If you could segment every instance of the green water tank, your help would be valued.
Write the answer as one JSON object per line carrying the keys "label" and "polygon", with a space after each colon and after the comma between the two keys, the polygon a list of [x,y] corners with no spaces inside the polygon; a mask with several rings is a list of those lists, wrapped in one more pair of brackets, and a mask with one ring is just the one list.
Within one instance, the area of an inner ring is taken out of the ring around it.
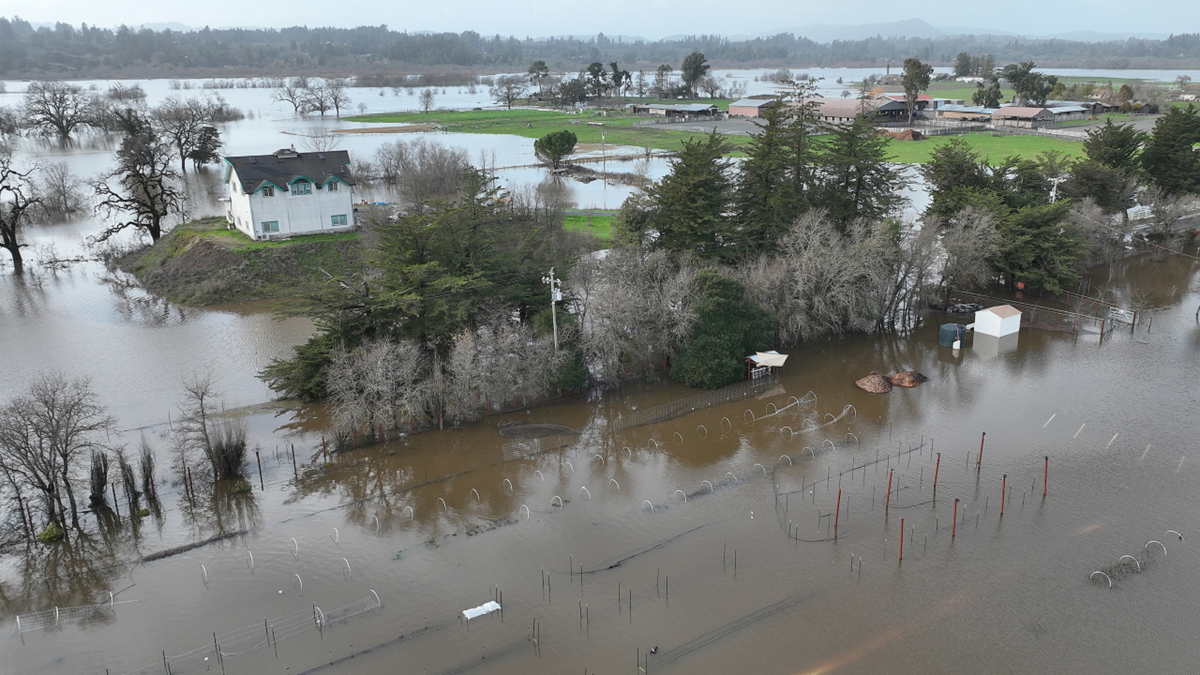
{"label": "green water tank", "polygon": [[955,341],[961,341],[965,339],[966,333],[966,325],[955,323],[948,323],[940,325],[938,344],[944,347],[953,347]]}

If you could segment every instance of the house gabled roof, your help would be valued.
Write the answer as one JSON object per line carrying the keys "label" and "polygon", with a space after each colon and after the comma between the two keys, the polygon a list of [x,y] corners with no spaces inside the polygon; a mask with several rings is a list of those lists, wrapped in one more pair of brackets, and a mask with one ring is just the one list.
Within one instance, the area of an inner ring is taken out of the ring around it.
{"label": "house gabled roof", "polygon": [[729,104],[732,107],[748,107],[763,108],[773,104],[778,100],[774,97],[768,99],[750,98],[744,98]]}
{"label": "house gabled roof", "polygon": [[999,108],[992,117],[1015,118],[1026,119],[1045,116],[1052,113],[1047,108],[1033,107],[1009,106]]}
{"label": "house gabled roof", "polygon": [[298,152],[293,149],[281,149],[272,154],[248,156],[228,156],[223,159],[236,175],[244,193],[254,193],[266,184],[271,184],[282,190],[287,190],[289,185],[299,180],[306,180],[322,186],[334,179],[351,186],[357,184],[349,169],[349,154],[345,150],[322,152]]}

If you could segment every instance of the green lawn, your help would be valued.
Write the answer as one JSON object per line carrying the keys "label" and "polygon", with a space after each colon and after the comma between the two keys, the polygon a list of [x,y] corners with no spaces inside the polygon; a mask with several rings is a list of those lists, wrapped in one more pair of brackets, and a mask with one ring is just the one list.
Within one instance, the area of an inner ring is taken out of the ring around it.
{"label": "green lawn", "polygon": [[[635,126],[644,119],[613,112],[606,116],[595,113],[575,114],[553,111],[519,109],[452,112],[442,111],[427,113],[392,113],[344,118],[348,121],[387,124],[437,124],[447,131],[465,133],[508,134],[537,139],[551,132],[568,129],[574,132],[580,144],[599,144],[603,142],[609,145],[619,145],[666,150],[679,150],[683,140],[699,135],[694,132],[672,129],[670,124]],[[735,136],[728,139],[730,145],[738,146],[749,142],[749,137]]]}
{"label": "green lawn", "polygon": [[[202,237],[218,238],[235,243],[231,250],[240,251],[255,251],[276,248],[281,248],[298,244],[309,243],[320,243],[353,240],[359,236],[357,232],[349,232],[293,236],[286,240],[252,240],[239,230],[220,227],[206,227],[200,226],[210,221],[206,220],[179,226],[189,229]],[[218,225],[223,226],[224,221],[223,217]]]}
{"label": "green lawn", "polygon": [[1069,140],[1036,136],[1001,136],[997,137],[985,134],[967,134],[960,137],[935,137],[921,141],[892,141],[888,150],[895,162],[924,164],[929,161],[933,151],[953,138],[961,138],[983,158],[990,158],[993,162],[1013,155],[1032,158],[1048,150],[1058,150],[1071,157],[1083,156],[1083,143]]}
{"label": "green lawn", "polygon": [[570,231],[587,232],[605,242],[610,241],[613,216],[584,216],[570,215],[564,217],[563,226],[564,230]]}

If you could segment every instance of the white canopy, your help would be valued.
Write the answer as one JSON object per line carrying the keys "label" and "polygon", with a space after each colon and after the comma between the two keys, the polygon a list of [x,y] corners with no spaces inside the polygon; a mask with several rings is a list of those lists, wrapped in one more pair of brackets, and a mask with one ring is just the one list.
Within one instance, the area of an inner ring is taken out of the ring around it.
{"label": "white canopy", "polygon": [[753,356],[749,358],[758,366],[771,367],[782,367],[789,355],[783,355],[773,350],[768,352],[758,352]]}
{"label": "white canopy", "polygon": [[462,611],[462,615],[468,620],[482,616],[501,609],[500,604],[494,601],[490,601],[482,605]]}

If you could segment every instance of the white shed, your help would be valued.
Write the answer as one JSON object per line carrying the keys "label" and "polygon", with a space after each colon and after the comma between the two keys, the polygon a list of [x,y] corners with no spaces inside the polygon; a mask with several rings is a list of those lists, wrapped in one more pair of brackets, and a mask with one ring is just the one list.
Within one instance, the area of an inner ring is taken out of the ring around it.
{"label": "white shed", "polygon": [[977,334],[987,335],[999,338],[1018,333],[1020,328],[1021,312],[1010,305],[1002,305],[981,310],[975,313],[975,330]]}

